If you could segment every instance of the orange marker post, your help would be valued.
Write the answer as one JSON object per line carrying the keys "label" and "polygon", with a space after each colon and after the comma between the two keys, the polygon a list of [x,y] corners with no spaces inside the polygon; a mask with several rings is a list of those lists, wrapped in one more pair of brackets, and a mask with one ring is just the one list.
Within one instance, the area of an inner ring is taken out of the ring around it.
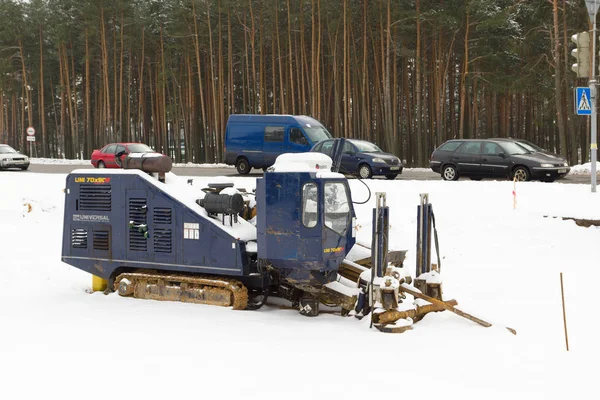
{"label": "orange marker post", "polygon": [[516,209],[517,202],[516,193],[516,180],[517,182],[516,176],[513,180],[513,189],[512,193],[513,197],[513,209]]}

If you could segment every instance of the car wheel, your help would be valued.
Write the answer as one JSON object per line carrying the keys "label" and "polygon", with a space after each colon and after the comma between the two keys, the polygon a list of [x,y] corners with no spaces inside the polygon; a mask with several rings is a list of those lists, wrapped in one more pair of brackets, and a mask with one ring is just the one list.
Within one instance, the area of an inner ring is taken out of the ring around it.
{"label": "car wheel", "polygon": [[459,175],[457,170],[455,166],[451,165],[445,165],[442,171],[442,178],[447,181],[454,181],[458,180]]}
{"label": "car wheel", "polygon": [[251,168],[249,163],[247,159],[245,158],[239,158],[236,162],[236,168],[237,170],[240,175],[246,175],[250,173]]}
{"label": "car wheel", "polygon": [[19,168],[24,171],[28,169],[28,166],[24,166],[22,167]]}
{"label": "car wheel", "polygon": [[369,165],[367,164],[362,164],[359,166],[358,173],[359,177],[363,179],[368,179],[372,177],[372,171]]}
{"label": "car wheel", "polygon": [[98,168],[104,168],[106,167],[103,161],[99,161],[97,167]]}
{"label": "car wheel", "polygon": [[520,167],[515,168],[513,172],[513,179],[517,180],[518,181],[529,181],[531,178],[529,171],[526,167],[518,166]]}
{"label": "car wheel", "polygon": [[384,176],[389,180],[395,180],[397,176],[397,174],[388,174]]}

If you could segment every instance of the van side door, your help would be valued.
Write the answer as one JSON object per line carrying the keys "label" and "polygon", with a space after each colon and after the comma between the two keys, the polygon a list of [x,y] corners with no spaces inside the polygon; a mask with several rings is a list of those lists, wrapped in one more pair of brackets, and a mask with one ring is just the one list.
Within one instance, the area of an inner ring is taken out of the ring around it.
{"label": "van side door", "polygon": [[268,167],[274,164],[277,157],[281,154],[285,153],[285,134],[286,126],[266,126],[264,132],[263,155],[264,167]]}
{"label": "van side door", "polygon": [[298,127],[293,126],[289,128],[289,135],[286,147],[287,152],[294,153],[306,152],[310,151],[311,147],[310,143],[303,131]]}

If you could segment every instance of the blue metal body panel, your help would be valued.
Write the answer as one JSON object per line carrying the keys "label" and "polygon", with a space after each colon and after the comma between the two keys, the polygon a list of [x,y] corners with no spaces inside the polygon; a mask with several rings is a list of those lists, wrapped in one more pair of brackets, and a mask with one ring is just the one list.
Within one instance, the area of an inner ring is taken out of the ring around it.
{"label": "blue metal body panel", "polygon": [[203,216],[183,204],[137,173],[99,173],[92,175],[88,173],[71,173],[66,180],[66,187],[62,258],[64,262],[108,280],[118,268],[143,268],[195,273],[235,276],[248,275],[248,262],[245,256],[245,243],[233,237]]}

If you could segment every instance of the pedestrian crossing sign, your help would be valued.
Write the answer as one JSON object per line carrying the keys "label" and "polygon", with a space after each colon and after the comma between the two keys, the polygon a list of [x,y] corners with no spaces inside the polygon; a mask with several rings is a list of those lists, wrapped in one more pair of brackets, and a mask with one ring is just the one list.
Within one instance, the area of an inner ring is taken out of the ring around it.
{"label": "pedestrian crossing sign", "polygon": [[576,99],[575,106],[577,115],[592,115],[592,110],[591,93],[589,87],[576,87]]}

